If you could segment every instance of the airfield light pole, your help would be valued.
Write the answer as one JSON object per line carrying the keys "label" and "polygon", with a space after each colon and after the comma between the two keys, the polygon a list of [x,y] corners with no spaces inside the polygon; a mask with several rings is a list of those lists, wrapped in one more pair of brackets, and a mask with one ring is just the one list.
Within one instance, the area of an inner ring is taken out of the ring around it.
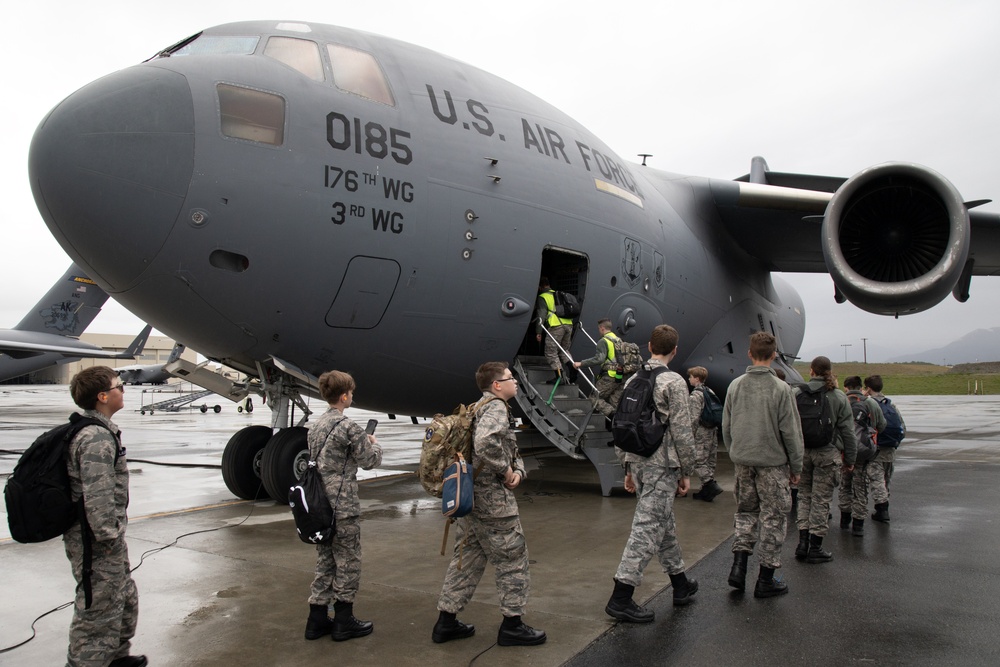
{"label": "airfield light pole", "polygon": [[867,359],[866,344],[867,338],[862,337],[864,338],[860,339],[863,341],[863,355],[864,363],[867,364]]}
{"label": "airfield light pole", "polygon": [[845,363],[848,361],[847,356],[847,348],[852,346],[852,344],[841,344],[841,346],[845,348]]}

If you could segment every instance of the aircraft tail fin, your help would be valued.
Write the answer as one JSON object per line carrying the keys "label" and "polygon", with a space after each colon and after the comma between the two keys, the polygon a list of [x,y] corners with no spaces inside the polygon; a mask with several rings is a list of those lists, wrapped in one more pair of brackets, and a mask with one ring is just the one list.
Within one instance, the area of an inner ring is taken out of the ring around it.
{"label": "aircraft tail fin", "polygon": [[173,348],[166,362],[166,363],[170,363],[177,360],[179,358],[186,348],[184,344],[177,342]]}
{"label": "aircraft tail fin", "polygon": [[126,350],[119,355],[116,355],[115,358],[134,358],[140,355],[143,350],[152,329],[151,325],[147,324],[134,340],[130,344]]}
{"label": "aircraft tail fin", "polygon": [[78,338],[101,310],[109,295],[85,274],[74,262],[70,267],[14,329],[24,331],[58,334]]}

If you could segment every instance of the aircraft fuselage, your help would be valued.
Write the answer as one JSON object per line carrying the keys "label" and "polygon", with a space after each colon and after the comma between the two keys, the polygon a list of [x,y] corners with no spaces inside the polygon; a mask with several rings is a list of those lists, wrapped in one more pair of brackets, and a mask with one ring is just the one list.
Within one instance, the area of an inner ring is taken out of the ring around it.
{"label": "aircraft fuselage", "polygon": [[[136,315],[208,357],[254,375],[275,357],[316,375],[332,368],[350,371],[358,381],[357,404],[370,409],[421,415],[444,410],[476,394],[472,373],[483,360],[511,360],[533,336],[534,302],[542,274],[581,295],[583,323],[592,333],[603,316],[643,348],[653,326],[669,322],[682,334],[676,368],[708,366],[711,385],[721,390],[746,367],[746,336],[760,329],[778,334],[782,352],[797,354],[805,324],[799,296],[717,230],[716,209],[706,201],[713,182],[628,164],[588,130],[535,96],[479,69],[412,45],[336,27],[262,22],[225,25],[205,31],[192,43],[243,44],[238,54],[219,48],[161,57],[105,77],[68,97],[40,124],[29,162],[35,199],[54,236],[91,277]],[[590,342],[578,334],[572,351],[579,359],[594,354]],[[351,77],[331,70],[332,62],[362,61]],[[288,57],[290,47],[319,56]]]}

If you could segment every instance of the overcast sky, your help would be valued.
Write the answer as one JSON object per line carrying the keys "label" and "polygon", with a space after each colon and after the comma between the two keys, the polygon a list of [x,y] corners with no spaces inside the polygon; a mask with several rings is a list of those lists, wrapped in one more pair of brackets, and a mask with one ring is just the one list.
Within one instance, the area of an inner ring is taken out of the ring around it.
{"label": "overcast sky", "polygon": [[[31,136],[43,116],[63,98],[94,79],[137,63],[202,28],[233,21],[265,19],[305,20],[347,26],[405,40],[463,60],[526,88],[580,121],[629,162],[639,153],[652,153],[649,165],[670,171],[731,179],[747,172],[753,155],[763,155],[773,170],[849,176],[872,164],[906,160],[931,167],[952,181],[966,200],[1000,197],[1000,38],[1000,3],[989,1],[700,2],[661,0],[603,3],[506,0],[494,3],[383,0],[379,2],[178,0],[167,3],[101,2],[90,3],[22,3],[10,18],[0,51],[5,92],[0,121],[7,137],[3,197],[0,327],[13,327],[71,263],[42,222],[31,196],[26,167]],[[868,361],[939,346],[975,329],[1000,326],[1000,279],[973,278],[970,302],[960,305],[951,298],[926,313],[895,319],[869,315],[848,304],[836,305],[830,276],[794,274],[790,277],[803,296],[808,319],[802,357],[825,354],[835,361],[862,358],[862,338],[867,338]],[[104,333],[137,333],[143,324],[111,301],[89,330]],[[1000,204],[990,203],[985,209],[1000,212]]]}

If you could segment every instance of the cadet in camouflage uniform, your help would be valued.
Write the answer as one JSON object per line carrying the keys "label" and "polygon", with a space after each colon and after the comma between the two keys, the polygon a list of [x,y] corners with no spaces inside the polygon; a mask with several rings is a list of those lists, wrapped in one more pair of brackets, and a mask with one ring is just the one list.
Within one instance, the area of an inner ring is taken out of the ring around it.
{"label": "cadet in camouflage uniform", "polygon": [[776,341],[773,335],[758,331],[751,336],[748,354],[752,363],[743,374],[731,383],[725,400],[722,429],[723,439],[735,468],[735,492],[737,507],[735,518],[734,561],[728,580],[729,585],[741,591],[745,589],[748,557],[759,544],[760,570],[754,592],[756,598],[767,598],[787,593],[787,584],[774,578],[774,571],[781,566],[780,555],[787,527],[787,516],[791,506],[790,485],[799,481],[803,457],[803,440],[798,411],[789,386],[778,378],[770,366],[776,356]]}
{"label": "cadet in camouflage uniform", "polygon": [[697,492],[693,494],[694,498],[710,502],[724,491],[715,480],[715,475],[719,429],[714,426],[703,424],[700,419],[705,403],[705,392],[699,389],[707,379],[708,372],[706,368],[696,365],[688,370],[688,379],[693,389],[689,397],[689,405],[696,448],[696,461],[695,470],[702,482],[702,488]]}
{"label": "cadet in camouflage uniform", "polygon": [[[868,467],[868,483],[874,506],[875,511],[872,515],[873,520],[883,523],[890,523],[889,508],[889,493],[888,489],[892,474],[895,455],[898,443],[890,445],[883,439],[878,454]],[[864,393],[881,407],[884,401],[888,400],[883,393],[884,384],[881,375],[872,375],[864,379]]]}
{"label": "cadet in camouflage uniform", "polygon": [[595,356],[582,361],[574,362],[574,368],[600,365],[600,370],[595,383],[596,393],[591,398],[596,409],[607,417],[611,417],[615,412],[623,390],[624,384],[618,372],[613,342],[619,338],[613,333],[610,319],[603,319],[598,322],[598,330],[602,337],[597,342]]}
{"label": "cadet in camouflage uniform", "polygon": [[[563,378],[562,373],[563,364],[569,364],[570,360],[567,354],[571,343],[573,330],[573,320],[569,318],[562,318],[556,315],[555,292],[551,290],[548,278],[542,277],[539,284],[539,294],[536,301],[536,340],[542,342],[544,337],[544,352],[546,360],[554,372],[554,377],[547,383],[552,384]],[[569,366],[572,372],[567,379],[571,382],[575,381],[575,367]]]}
{"label": "cadet in camouflage uniform", "polygon": [[[846,395],[838,388],[830,360],[824,356],[818,356],[811,361],[809,388],[815,390],[825,387],[827,391],[824,398],[830,405],[833,421],[834,432],[832,440],[827,446],[804,449],[803,467],[798,494],[797,523],[799,531],[799,543],[795,551],[796,558],[812,565],[832,561],[832,553],[822,548],[822,542],[828,531],[830,506],[832,502],[834,490],[839,482],[838,473],[842,465],[844,473],[852,472],[855,464],[857,446],[854,429],[853,413]],[[802,391],[796,386],[793,390],[796,396]]]}
{"label": "cadet in camouflage uniform", "polygon": [[[359,467],[367,470],[378,466],[382,459],[382,450],[376,439],[343,413],[352,403],[355,381],[348,373],[330,370],[319,377],[320,394],[330,407],[308,431],[309,458],[315,461],[336,519],[336,533],[330,544],[317,544],[317,566],[309,597],[310,611],[304,638],[311,640],[330,634],[334,641],[342,641],[371,634],[374,623],[354,618],[353,605],[360,583],[361,564],[360,521],[360,503],[358,495],[357,472]],[[335,618],[330,619],[327,612],[332,604]]]}
{"label": "cadet in camouflage uniform", "polygon": [[546,642],[546,634],[523,623],[521,619],[528,599],[530,578],[527,547],[513,491],[526,477],[524,464],[518,452],[507,401],[517,395],[517,383],[505,362],[486,362],[476,371],[476,381],[483,394],[475,415],[472,464],[478,472],[474,484],[474,507],[472,513],[455,521],[457,527],[453,557],[449,565],[438,602],[439,617],[432,631],[432,641],[439,643],[473,636],[475,628],[458,620],[457,615],[472,597],[488,562],[494,567],[503,620],[498,633],[497,643],[502,646],[517,645],[538,645]]}
{"label": "cadet in camouflage uniform", "polygon": [[[662,422],[669,423],[661,445],[649,458],[616,450],[626,467],[625,490],[637,493],[637,502],[630,534],[614,579],[614,589],[605,609],[606,613],[620,621],[645,623],[654,621],[654,612],[635,603],[632,598],[635,587],[641,585],[644,569],[655,554],[671,581],[674,605],[685,605],[691,602],[698,589],[697,581],[686,578],[681,551],[677,539],[673,505],[675,493],[688,491],[696,456],[689,409],[687,385],[678,373],[667,370],[656,377],[654,389],[654,404]],[[648,346],[651,356],[647,366],[652,369],[667,367],[677,352],[678,332],[670,325],[658,325],[653,331]]]}
{"label": "cadet in camouflage uniform", "polygon": [[[868,472],[871,461],[855,465],[854,471],[846,471],[842,474],[838,496],[841,515],[840,528],[851,529],[853,536],[864,537],[864,523],[867,512],[868,496]],[[886,421],[878,402],[874,399],[863,394],[861,390],[862,385],[860,376],[852,376],[845,379],[844,383],[845,393],[850,401],[858,401],[863,403],[869,416],[869,422],[879,433],[885,429]]]}
{"label": "cadet in camouflage uniform", "polygon": [[[77,587],[73,618],[70,626],[67,664],[71,667],[141,667],[147,664],[145,656],[129,656],[131,638],[135,635],[138,612],[138,597],[136,585],[130,574],[130,565],[125,537],[129,496],[129,473],[119,429],[110,418],[124,406],[124,385],[114,370],[104,365],[83,369],[71,379],[70,390],[74,402],[85,411],[82,415],[102,421],[108,428],[94,425],[83,427],[69,444],[67,463],[73,500],[82,498],[91,537],[87,537],[79,521],[63,535],[64,546]],[[84,550],[86,541],[91,543],[92,554],[90,584],[92,598],[88,607],[84,577]]]}

